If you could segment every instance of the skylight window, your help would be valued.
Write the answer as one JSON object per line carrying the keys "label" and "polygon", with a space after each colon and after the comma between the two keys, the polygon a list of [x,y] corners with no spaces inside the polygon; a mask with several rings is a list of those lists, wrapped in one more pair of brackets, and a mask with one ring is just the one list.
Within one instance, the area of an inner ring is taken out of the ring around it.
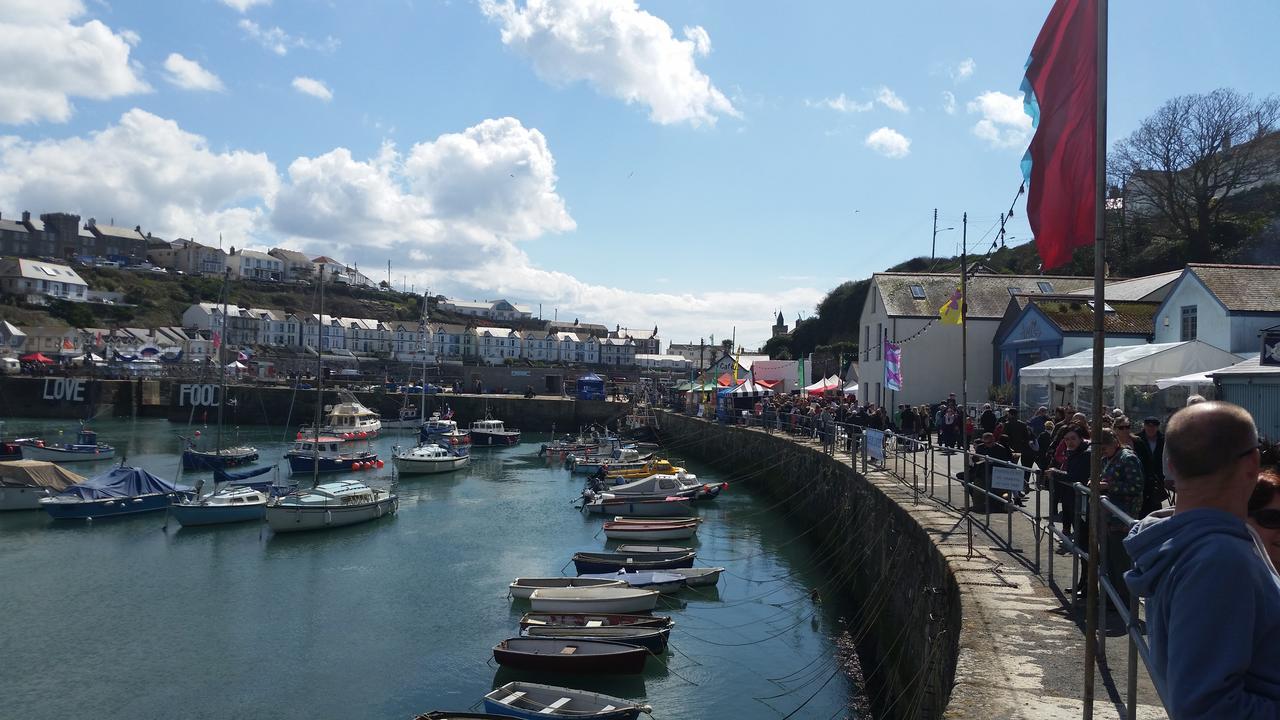
{"label": "skylight window", "polygon": [[1007,288],[1008,292],[1011,296],[1021,293],[1022,289],[1019,287],[1015,287],[1011,286]]}
{"label": "skylight window", "polygon": [[1041,281],[1036,284],[1042,293],[1049,293],[1053,292],[1053,287],[1051,283],[1045,281]]}
{"label": "skylight window", "polygon": [[911,295],[915,299],[925,299],[926,297],[925,291],[922,285],[914,284],[910,286]]}

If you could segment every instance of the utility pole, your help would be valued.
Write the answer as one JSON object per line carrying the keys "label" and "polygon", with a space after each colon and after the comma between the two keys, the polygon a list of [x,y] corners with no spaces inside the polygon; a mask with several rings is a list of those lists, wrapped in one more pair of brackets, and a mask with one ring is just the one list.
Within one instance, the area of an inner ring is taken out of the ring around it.
{"label": "utility pole", "polygon": [[935,207],[933,217],[933,227],[931,253],[931,260],[936,260],[936,237],[939,232],[954,230],[954,227],[938,228],[937,225],[938,212]]}

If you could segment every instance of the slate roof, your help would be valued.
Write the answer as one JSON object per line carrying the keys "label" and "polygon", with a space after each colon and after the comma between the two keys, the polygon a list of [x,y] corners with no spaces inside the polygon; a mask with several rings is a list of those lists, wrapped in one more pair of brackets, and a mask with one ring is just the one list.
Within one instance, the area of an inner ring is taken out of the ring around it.
{"label": "slate roof", "polygon": [[1195,274],[1229,311],[1242,312],[1262,312],[1271,313],[1280,312],[1280,266],[1217,264],[1188,264],[1187,271]]}
{"label": "slate roof", "polygon": [[0,231],[7,231],[24,233],[28,233],[27,227],[20,222],[4,218],[0,218]]}
{"label": "slate roof", "polygon": [[[1181,269],[1158,274],[1122,280],[1108,281],[1106,285],[1106,300],[1133,301],[1150,300],[1152,295],[1175,282],[1182,274]],[[1083,289],[1071,292],[1072,295],[1092,295],[1092,285]]]}
{"label": "slate roof", "polygon": [[145,236],[135,228],[125,228],[116,226],[101,224],[96,224],[92,226],[90,231],[103,236],[119,237],[126,238],[130,240],[137,240],[146,241]]}
{"label": "slate roof", "polygon": [[[1064,333],[1092,333],[1095,312],[1087,299],[1070,295],[1033,297],[1029,299],[1046,317]],[[1155,312],[1160,304],[1155,302],[1112,301],[1108,299],[1106,305],[1114,311],[1104,313],[1104,329],[1109,334],[1120,334],[1154,336]]]}
{"label": "slate roof", "polygon": [[[879,289],[887,315],[891,317],[936,317],[943,306],[959,286],[958,274],[900,273],[875,273],[872,281]],[[967,314],[970,319],[993,320],[1003,317],[1011,299],[1010,287],[1024,294],[1045,294],[1037,284],[1043,282],[1050,284],[1049,293],[1066,293],[1092,286],[1093,279],[1086,277],[1026,275],[978,274],[968,280]],[[920,299],[913,298],[911,285],[921,285],[926,298]]]}

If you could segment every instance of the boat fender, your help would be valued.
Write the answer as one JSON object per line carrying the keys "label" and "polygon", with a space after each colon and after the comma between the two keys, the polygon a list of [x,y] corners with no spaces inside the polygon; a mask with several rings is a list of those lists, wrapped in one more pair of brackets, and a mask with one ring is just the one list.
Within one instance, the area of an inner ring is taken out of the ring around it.
{"label": "boat fender", "polygon": [[327,525],[331,524],[332,520],[332,514],[330,510],[326,510],[325,514],[324,519],[325,524]]}
{"label": "boat fender", "polygon": [[351,471],[358,471],[360,468],[360,464],[357,462],[353,462],[351,465]]}
{"label": "boat fender", "polygon": [[376,468],[381,469],[384,467],[385,463],[381,460],[377,460],[375,464]]}

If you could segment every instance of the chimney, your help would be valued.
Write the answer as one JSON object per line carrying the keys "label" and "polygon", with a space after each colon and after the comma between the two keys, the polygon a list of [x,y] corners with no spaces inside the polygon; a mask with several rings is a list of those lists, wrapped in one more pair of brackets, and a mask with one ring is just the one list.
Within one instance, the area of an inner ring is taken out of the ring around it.
{"label": "chimney", "polygon": [[90,217],[86,223],[86,227],[91,228],[96,227],[96,218]]}
{"label": "chimney", "polygon": [[136,225],[135,228],[135,232],[137,232],[140,234],[141,234],[141,230],[140,225]]}
{"label": "chimney", "polygon": [[30,211],[22,211],[22,221],[25,225],[30,223]]}

